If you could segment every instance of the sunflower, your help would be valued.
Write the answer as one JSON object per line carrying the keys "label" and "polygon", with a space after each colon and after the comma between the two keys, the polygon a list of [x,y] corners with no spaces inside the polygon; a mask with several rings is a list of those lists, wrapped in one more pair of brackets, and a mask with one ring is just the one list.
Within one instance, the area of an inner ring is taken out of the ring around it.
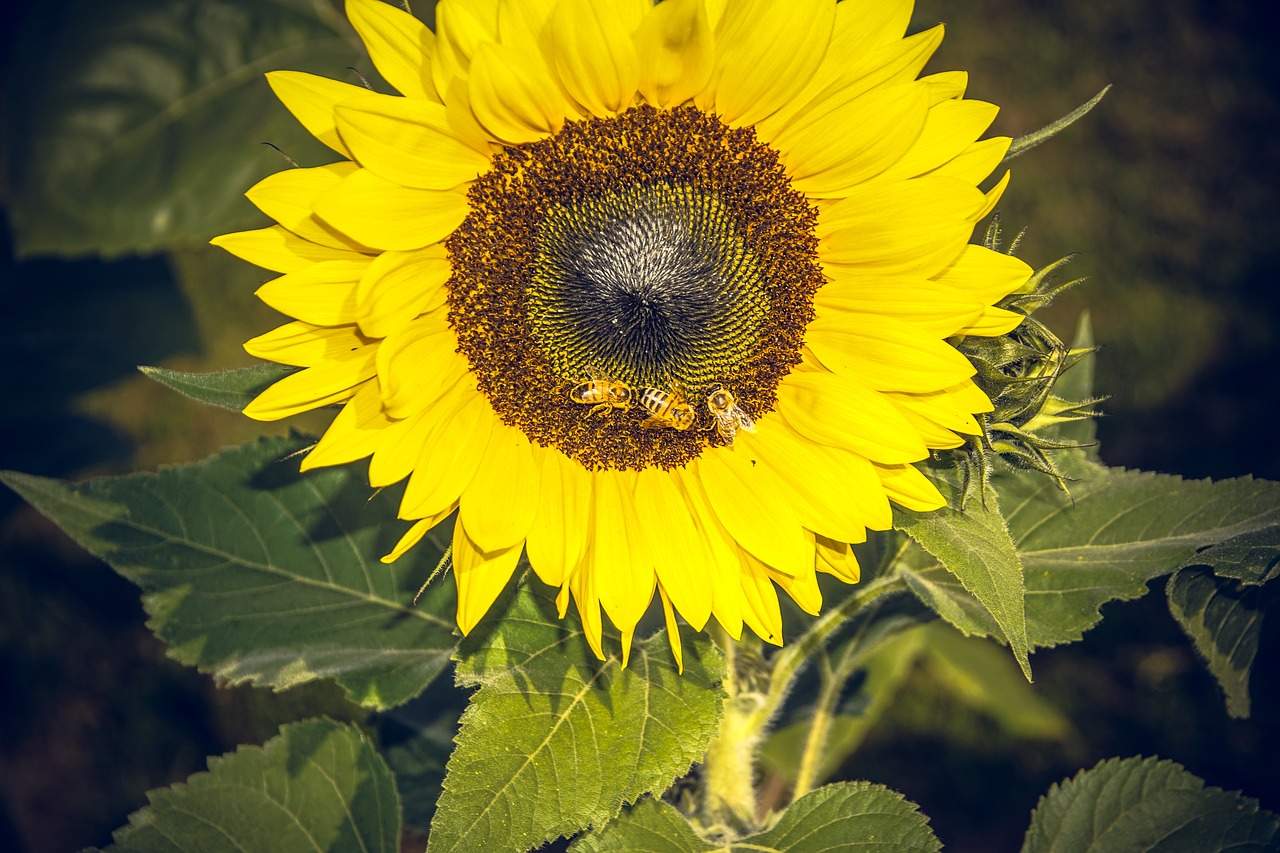
{"label": "sunflower", "polygon": [[385,560],[395,560],[450,516],[460,630],[472,631],[508,582],[523,554],[540,580],[557,588],[560,617],[573,599],[592,650],[603,658],[601,609],[621,633],[624,665],[636,624],[658,593],[679,661],[678,616],[700,631],[712,616],[735,639],[746,625],[768,642],[782,642],[778,586],[811,614],[821,609],[817,571],[856,583],[860,572],[850,546],[891,525],[891,503],[927,512],[945,501],[913,464],[981,432],[974,415],[992,408],[951,339],[1006,334],[1021,318],[992,304],[1025,283],[1031,271],[1019,260],[969,243],[976,223],[991,211],[1009,176],[985,193],[978,187],[1004,159],[1008,138],[981,139],[997,108],[963,97],[967,79],[960,71],[918,76],[943,37],[941,26],[904,38],[913,5],[907,0],[441,0],[434,32],[408,13],[378,0],[347,0],[347,15],[395,96],[299,72],[272,72],[267,79],[286,107],[341,160],[268,176],[246,194],[277,225],[218,237],[213,243],[280,275],[257,291],[262,301],[296,320],[246,343],[253,356],[302,368],[268,388],[245,411],[263,421],[342,403],[303,469],[367,458],[373,488],[407,480],[398,515],[413,524]]}

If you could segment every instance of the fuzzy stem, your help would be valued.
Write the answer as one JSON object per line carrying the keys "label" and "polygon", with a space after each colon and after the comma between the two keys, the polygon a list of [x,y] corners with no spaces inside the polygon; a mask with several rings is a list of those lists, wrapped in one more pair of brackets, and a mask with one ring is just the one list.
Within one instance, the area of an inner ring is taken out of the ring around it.
{"label": "fuzzy stem", "polygon": [[842,683],[833,678],[829,661],[824,657],[821,661],[821,674],[822,688],[810,725],[797,774],[792,796],[793,801],[805,795],[813,788],[818,772],[818,764],[826,747],[834,717],[834,707]]}
{"label": "fuzzy stem", "polygon": [[754,830],[756,826],[756,794],[754,786],[755,755],[763,733],[763,727],[756,722],[756,712],[762,700],[761,694],[744,690],[737,672],[737,650],[735,642],[716,624],[715,635],[725,656],[726,666],[724,711],[718,734],[708,747],[704,763],[706,786],[705,808],[708,825],[728,826],[738,830]]}

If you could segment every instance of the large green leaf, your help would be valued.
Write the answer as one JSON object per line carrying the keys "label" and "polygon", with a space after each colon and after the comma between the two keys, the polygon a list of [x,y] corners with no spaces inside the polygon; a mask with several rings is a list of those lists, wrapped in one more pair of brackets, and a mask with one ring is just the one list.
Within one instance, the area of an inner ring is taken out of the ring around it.
{"label": "large green leaf", "polygon": [[1224,692],[1228,712],[1233,718],[1249,717],[1251,706],[1248,686],[1252,664],[1257,653],[1264,613],[1261,589],[1230,578],[1217,577],[1208,567],[1195,566],[1178,570],[1173,576],[1166,589],[1170,611],[1189,638]]}
{"label": "large green leaf", "polygon": [[1175,763],[1151,758],[1109,759],[1067,781],[1053,786],[1036,807],[1022,850],[1026,853],[1070,853],[1090,851],[1125,851],[1129,853],[1241,853],[1274,851],[1280,843],[1280,822],[1275,814],[1260,809],[1256,800],[1204,786],[1204,782]]}
{"label": "large green leaf", "polygon": [[580,631],[556,618],[554,600],[540,583],[523,585],[486,635],[468,640],[459,650],[457,677],[461,684],[480,687],[464,715],[432,828],[429,851],[523,851],[592,825],[603,826],[623,805],[650,791],[661,791],[703,754],[716,729],[723,703],[723,659],[702,633],[684,647],[684,674],[678,674],[664,631],[635,646],[626,670],[617,658],[597,662]]}
{"label": "large green leaf", "polygon": [[770,830],[745,840],[750,846],[743,845],[742,850],[774,850],[787,853],[871,853],[875,851],[937,851],[942,848],[918,808],[899,794],[884,787],[866,782],[847,782],[828,785],[817,789],[794,802]]}
{"label": "large green leaf", "polygon": [[767,831],[731,842],[714,844],[701,839],[682,815],[671,805],[648,799],[628,810],[601,832],[581,837],[571,848],[571,853],[713,853],[861,853],[937,851],[942,848],[917,807],[895,792],[867,782],[848,782],[824,786],[795,801]]}
{"label": "large green leaf", "polygon": [[280,734],[261,747],[245,746],[228,755],[209,759],[209,771],[191,776],[186,783],[149,792],[150,804],[130,816],[129,824],[116,832],[110,851],[136,853],[212,853],[269,850],[278,853],[361,850],[367,853],[396,853],[399,844],[400,804],[391,772],[367,738],[355,727],[326,720],[312,720],[283,727]]}
{"label": "large green leaf", "polygon": [[[1077,640],[1100,619],[1099,608],[1107,601],[1133,599],[1145,593],[1147,581],[1171,572],[1205,547],[1280,526],[1280,484],[1246,478],[1216,482],[1183,480],[1172,476],[1105,468],[1088,463],[1078,454],[1071,454],[1073,469],[1081,473],[1066,496],[1050,478],[1033,472],[1001,473],[993,478],[1024,568],[1026,583],[1027,631],[1032,646],[1043,647]],[[907,563],[914,568],[905,575],[914,592],[965,633],[1000,636],[1000,628],[981,604],[932,557],[917,552]]]}
{"label": "large green leaf", "polygon": [[570,853],[717,853],[729,853],[733,848],[710,843],[701,838],[683,815],[672,806],[659,800],[647,797],[625,812],[602,831],[581,835],[569,848]]}
{"label": "large green leaf", "polygon": [[[992,488],[984,488],[978,477],[971,477],[962,498],[961,486],[953,480],[959,475],[953,472],[938,485],[949,486],[949,507],[923,514],[895,506],[893,526],[904,531],[934,557],[991,617],[999,627],[998,635],[1007,642],[1025,676],[1030,680],[1029,649],[1024,601],[1024,569],[1001,511],[1001,499]],[[968,633],[965,620],[949,615],[947,598],[921,596],[925,603],[935,607],[943,617]],[[964,503],[964,510],[951,508]]]}
{"label": "large green leaf", "polygon": [[301,475],[291,457],[304,443],[274,438],[230,450],[203,462],[76,485],[7,471],[0,478],[83,546],[141,587],[151,629],[170,644],[173,657],[233,682],[254,682],[282,688],[320,678],[334,679],[357,702],[377,709],[399,704],[420,693],[446,666],[453,648],[452,584],[433,584],[416,608],[409,603],[441,552],[425,542],[389,568],[377,560],[391,548],[404,523],[395,521],[395,495],[385,491],[373,498],[353,468],[325,469]]}
{"label": "large green leaf", "polygon": [[221,232],[254,226],[263,220],[241,194],[261,177],[288,166],[279,153],[259,143],[270,142],[306,166],[334,161],[337,155],[311,138],[273,96],[262,74],[273,69],[295,69],[355,80],[348,68],[361,60],[358,42],[335,4],[320,0],[120,0],[109,3],[74,0],[69,3],[32,4],[30,21],[19,42],[22,85],[14,87],[7,124],[10,136],[13,225],[19,254],[124,254],[204,241]]}
{"label": "large green leaf", "polygon": [[251,367],[204,373],[179,371],[159,367],[143,366],[139,367],[140,372],[152,379],[196,401],[240,412],[259,394],[271,385],[295,372],[297,368],[275,364],[265,363]]}

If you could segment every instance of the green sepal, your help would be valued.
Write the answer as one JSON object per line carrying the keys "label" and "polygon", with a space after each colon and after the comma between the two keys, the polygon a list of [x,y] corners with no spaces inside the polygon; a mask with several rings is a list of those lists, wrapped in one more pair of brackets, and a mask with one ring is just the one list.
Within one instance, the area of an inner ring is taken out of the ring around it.
{"label": "green sepal", "polygon": [[276,382],[296,372],[300,368],[268,363],[249,367],[212,372],[188,372],[150,366],[139,366],[138,370],[144,375],[198,402],[235,411],[241,411],[256,397]]}

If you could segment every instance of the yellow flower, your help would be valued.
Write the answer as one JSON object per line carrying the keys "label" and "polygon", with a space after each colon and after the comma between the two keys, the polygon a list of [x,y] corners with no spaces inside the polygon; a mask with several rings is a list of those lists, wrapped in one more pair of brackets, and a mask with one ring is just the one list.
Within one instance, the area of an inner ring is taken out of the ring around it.
{"label": "yellow flower", "polygon": [[919,511],[941,507],[941,495],[912,464],[979,432],[974,415],[992,408],[949,337],[1007,333],[1020,317],[991,306],[1029,278],[1022,261],[967,243],[1008,180],[986,193],[976,188],[1003,159],[1008,138],[978,140],[997,113],[993,105],[963,98],[965,73],[916,77],[943,37],[941,27],[904,38],[912,3],[902,0],[441,0],[435,34],[406,12],[377,0],[348,0],[347,14],[395,96],[294,71],[267,75],[285,106],[342,160],[272,175],[247,194],[278,226],[217,237],[215,244],[281,275],[257,291],[263,301],[297,320],[246,343],[251,355],[303,368],[262,393],[245,412],[265,421],[340,402],[344,406],[302,467],[341,464],[369,456],[372,487],[408,480],[399,515],[415,522],[386,560],[394,560],[452,513],[459,627],[470,632],[505,586],[523,553],[541,581],[560,588],[560,615],[573,597],[590,646],[601,656],[602,610],[622,633],[624,662],[636,624],[658,592],[680,657],[676,612],[697,631],[713,616],[735,638],[745,624],[768,642],[782,642],[777,585],[813,614],[822,606],[816,571],[855,583],[860,571],[848,545],[891,526],[890,501]]}

